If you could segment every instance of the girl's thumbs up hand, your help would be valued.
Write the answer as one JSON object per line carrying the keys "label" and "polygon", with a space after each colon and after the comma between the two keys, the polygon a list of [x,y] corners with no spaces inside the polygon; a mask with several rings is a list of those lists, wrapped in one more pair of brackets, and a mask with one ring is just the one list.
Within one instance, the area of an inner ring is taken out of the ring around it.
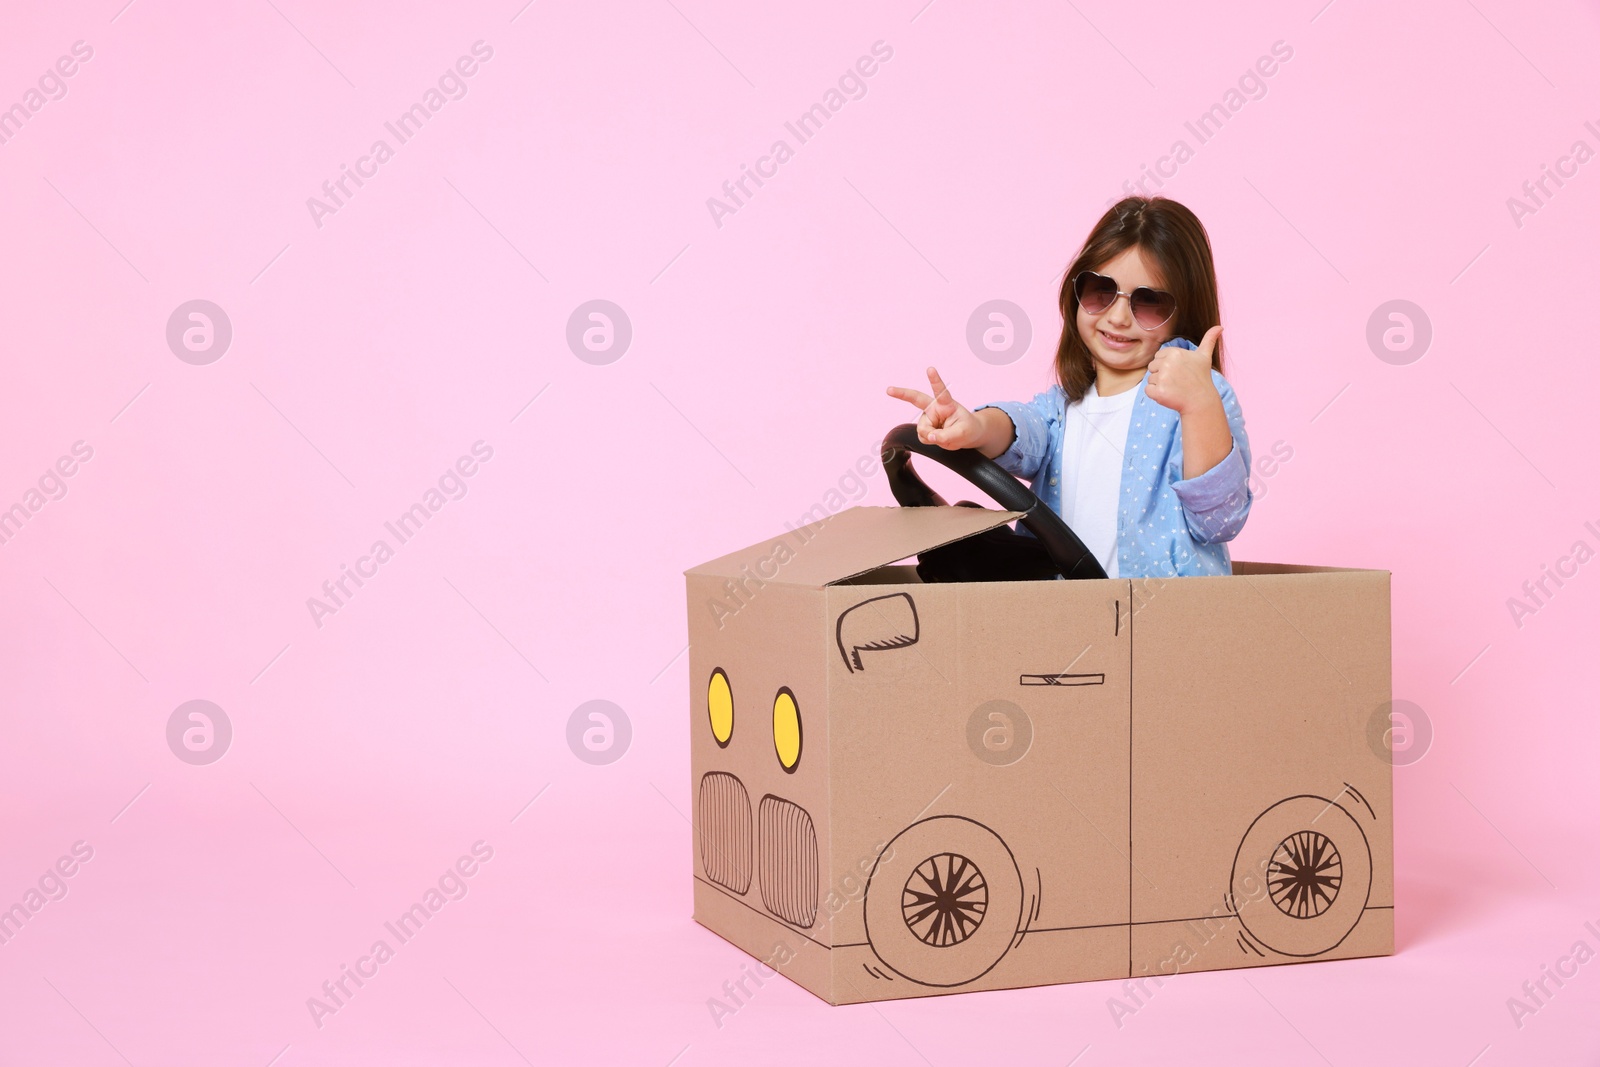
{"label": "girl's thumbs up hand", "polygon": [[1146,392],[1151,399],[1181,415],[1218,402],[1219,396],[1211,377],[1211,366],[1216,343],[1222,332],[1222,327],[1218,324],[1208,330],[1197,347],[1191,350],[1177,346],[1161,347],[1147,369]]}
{"label": "girl's thumbs up hand", "polygon": [[952,450],[977,447],[984,436],[984,426],[972,412],[954,400],[935,368],[930,366],[927,370],[932,395],[917,390],[891,386],[887,390],[887,394],[917,406],[922,412],[917,424],[919,441]]}

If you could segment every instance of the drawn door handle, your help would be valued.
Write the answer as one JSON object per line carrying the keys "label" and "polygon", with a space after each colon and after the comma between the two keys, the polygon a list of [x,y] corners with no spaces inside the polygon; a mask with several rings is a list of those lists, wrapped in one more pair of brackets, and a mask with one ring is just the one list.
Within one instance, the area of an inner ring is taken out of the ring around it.
{"label": "drawn door handle", "polygon": [[1026,686],[1071,686],[1102,685],[1106,682],[1104,673],[1064,673],[1026,674],[1020,675],[1019,684]]}

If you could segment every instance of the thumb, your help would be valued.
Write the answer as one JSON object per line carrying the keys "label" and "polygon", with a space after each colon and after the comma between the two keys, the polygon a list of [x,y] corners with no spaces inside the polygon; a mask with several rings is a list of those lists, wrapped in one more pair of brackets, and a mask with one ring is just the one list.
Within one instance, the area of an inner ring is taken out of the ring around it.
{"label": "thumb", "polygon": [[1202,353],[1209,359],[1212,355],[1223,330],[1223,326],[1219,324],[1212,327],[1206,332],[1196,350]]}

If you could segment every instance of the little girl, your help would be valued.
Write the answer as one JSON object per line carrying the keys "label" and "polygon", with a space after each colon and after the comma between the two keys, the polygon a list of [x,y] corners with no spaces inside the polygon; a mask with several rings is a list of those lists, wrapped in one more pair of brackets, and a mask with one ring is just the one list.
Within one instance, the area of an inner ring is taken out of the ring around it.
{"label": "little girl", "polygon": [[1238,401],[1223,375],[1219,303],[1210,243],[1202,224],[1189,209],[1167,198],[1134,196],[1119,201],[1097,223],[1064,278],[1058,301],[1065,321],[1055,359],[1056,384],[1027,402],[1003,401],[970,410],[954,400],[934,367],[927,368],[933,394],[891,386],[887,393],[923,409],[917,425],[919,440],[949,449],[975,448],[1011,473],[1028,481],[1045,505],[1059,513],[1112,577],[1226,575],[1232,572],[1226,543],[1239,533],[1250,510],[1250,450]]}

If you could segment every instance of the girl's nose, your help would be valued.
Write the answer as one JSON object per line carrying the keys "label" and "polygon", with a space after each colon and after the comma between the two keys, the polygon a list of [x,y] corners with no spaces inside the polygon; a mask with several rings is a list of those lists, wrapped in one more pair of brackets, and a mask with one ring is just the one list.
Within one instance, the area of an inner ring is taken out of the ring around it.
{"label": "girl's nose", "polygon": [[1132,319],[1130,299],[1126,296],[1119,294],[1103,314],[1105,318],[1115,325],[1121,326],[1131,324]]}

